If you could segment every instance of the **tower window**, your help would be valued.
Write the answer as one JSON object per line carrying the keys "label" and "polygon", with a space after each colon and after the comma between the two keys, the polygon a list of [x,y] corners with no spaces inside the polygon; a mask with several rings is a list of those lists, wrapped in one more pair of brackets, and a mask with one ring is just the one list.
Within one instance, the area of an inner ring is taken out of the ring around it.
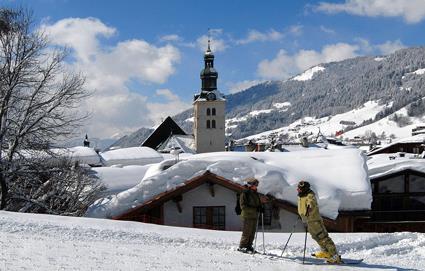
{"label": "tower window", "polygon": [[210,125],[210,120],[207,120],[206,125],[208,130],[209,129],[211,128]]}
{"label": "tower window", "polygon": [[214,120],[212,120],[212,128],[215,129],[216,127],[216,121]]}
{"label": "tower window", "polygon": [[216,109],[214,108],[212,108],[212,115],[216,115]]}
{"label": "tower window", "polygon": [[[208,116],[211,115],[211,109],[209,108],[207,108],[207,114]],[[212,111],[215,112],[215,110]],[[214,115],[214,114],[213,113],[213,115]]]}

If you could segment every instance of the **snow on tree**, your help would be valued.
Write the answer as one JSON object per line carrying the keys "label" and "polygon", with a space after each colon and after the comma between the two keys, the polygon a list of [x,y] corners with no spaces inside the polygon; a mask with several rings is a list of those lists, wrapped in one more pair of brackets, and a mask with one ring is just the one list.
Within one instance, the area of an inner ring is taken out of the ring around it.
{"label": "snow on tree", "polygon": [[[70,136],[87,116],[81,114],[76,110],[79,104],[88,94],[84,87],[84,79],[81,75],[66,70],[64,63],[67,54],[64,48],[53,47],[49,45],[47,36],[33,24],[31,12],[21,8],[15,9],[0,9],[0,167],[1,201],[0,208],[4,209],[13,201],[15,207],[18,199],[36,204],[33,199],[41,188],[47,194],[52,191],[46,189],[47,183],[57,174],[49,175],[48,165],[43,165],[43,170],[37,171],[36,167],[41,158],[31,154],[30,159],[23,154],[27,150],[37,150],[42,157],[49,154],[48,150],[53,140]],[[52,170],[63,170],[66,181],[74,179],[82,185],[85,181],[81,171],[72,171],[67,162],[56,166]],[[30,178],[29,171],[36,170],[32,172],[33,180],[29,189],[22,189],[22,185]],[[39,205],[41,204],[40,197],[36,197]],[[44,208],[46,213],[50,208]],[[30,206],[25,209],[30,210]]]}

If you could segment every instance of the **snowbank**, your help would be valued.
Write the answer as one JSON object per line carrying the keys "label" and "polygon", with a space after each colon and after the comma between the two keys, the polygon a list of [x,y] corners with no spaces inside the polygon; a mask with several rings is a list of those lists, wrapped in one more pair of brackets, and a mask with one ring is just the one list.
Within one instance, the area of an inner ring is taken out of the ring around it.
{"label": "snowbank", "polygon": [[[105,220],[47,215],[15,213],[0,211],[0,231],[2,252],[0,258],[0,270],[41,270],[45,271],[70,270],[123,270],[127,271],[140,270],[204,271],[217,270],[245,271],[284,270],[303,270],[312,271],[335,270],[341,271],[350,270],[386,271],[393,270],[422,270],[425,265],[425,234],[405,232],[401,233],[330,233],[337,246],[338,250],[345,258],[364,259],[362,264],[354,266],[328,266],[321,261],[306,257],[306,264],[302,264],[304,245],[304,233],[296,233],[292,235],[284,254],[284,258],[270,257],[274,255],[281,255],[283,247],[289,237],[290,233],[264,233],[264,248],[267,255],[258,254],[252,255],[240,253],[236,249],[240,239],[241,233],[155,225],[136,222]],[[318,247],[308,234],[307,237],[306,256],[317,251]],[[259,251],[263,253],[263,239],[259,237],[256,244]]]}
{"label": "snowbank", "polygon": [[207,170],[241,185],[247,177],[256,177],[261,181],[258,189],[260,193],[272,195],[277,198],[288,201],[296,205],[297,200],[296,187],[299,180],[303,179],[309,181],[316,192],[319,201],[321,213],[330,218],[336,218],[339,210],[355,210],[370,209],[372,197],[364,154],[358,149],[345,149],[343,150],[317,150],[305,152],[279,153],[269,152],[265,153],[223,152],[210,153],[193,155],[164,171],[162,165],[165,161],[149,171],[140,183],[136,186],[115,196],[99,200],[88,209],[87,216],[94,217],[109,217],[118,215],[151,199],[160,193],[171,190],[182,185],[185,181],[202,174]]}
{"label": "snowbank", "polygon": [[103,162],[105,166],[118,165],[144,165],[148,164],[157,163],[163,160],[163,158],[158,152],[151,148],[147,147],[132,147],[130,148],[126,148],[118,149],[100,153]]}

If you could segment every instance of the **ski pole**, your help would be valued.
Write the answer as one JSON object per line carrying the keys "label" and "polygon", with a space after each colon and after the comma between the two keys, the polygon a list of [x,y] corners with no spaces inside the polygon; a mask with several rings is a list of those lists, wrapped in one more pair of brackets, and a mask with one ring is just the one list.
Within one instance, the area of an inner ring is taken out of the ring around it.
{"label": "ski pole", "polygon": [[295,223],[288,239],[287,242],[286,242],[281,254],[281,258],[283,255],[284,251],[285,251],[288,244],[294,232],[299,220],[299,219],[298,217]]}
{"label": "ski pole", "polygon": [[263,254],[265,254],[265,239],[264,224],[264,214],[262,211],[261,215],[262,219],[262,225],[263,241]]}
{"label": "ski pole", "polygon": [[304,246],[303,259],[303,263],[304,265],[305,257],[306,248],[307,236],[307,227],[305,227],[305,239]]}
{"label": "ski pole", "polygon": [[260,212],[257,217],[257,223],[256,227],[255,238],[253,250],[254,250],[253,253],[255,253],[256,244],[257,240],[257,236],[259,223]]}

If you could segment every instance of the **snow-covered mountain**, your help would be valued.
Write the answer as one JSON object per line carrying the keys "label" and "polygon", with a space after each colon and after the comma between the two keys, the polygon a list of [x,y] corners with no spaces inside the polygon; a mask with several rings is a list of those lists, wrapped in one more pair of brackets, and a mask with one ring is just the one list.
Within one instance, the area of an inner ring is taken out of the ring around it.
{"label": "snow-covered mountain", "polygon": [[[422,100],[425,95],[425,47],[403,49],[386,56],[359,57],[337,62],[326,63],[315,66],[288,80],[282,81],[267,81],[251,87],[241,92],[227,96],[226,112],[227,124],[226,132],[229,139],[238,139],[276,129],[295,126],[300,123],[308,123],[315,122],[320,123],[321,131],[328,129],[329,133],[333,134],[342,128],[352,129],[364,125],[376,122],[398,111],[398,115],[392,115],[393,123],[388,124],[390,128],[379,129],[389,135],[405,135],[410,127],[405,126],[419,123],[425,112]],[[190,134],[193,122],[192,108],[173,117],[176,122]],[[325,129],[324,125],[326,119],[334,119],[332,123]],[[138,138],[137,144],[141,143],[137,132],[126,138]],[[311,124],[311,129],[318,131],[318,125]],[[366,113],[359,118],[357,117],[358,111]],[[136,144],[136,142],[127,140],[126,144]],[[349,127],[351,122],[355,122],[355,127]],[[346,124],[335,123],[338,119]],[[369,126],[370,130],[379,126]],[[346,135],[354,135],[353,131]]]}
{"label": "snow-covered mountain", "polygon": [[307,235],[306,264],[302,264],[304,241],[304,233],[293,234],[282,258],[276,257],[280,255],[289,233],[265,233],[264,246],[261,232],[256,243],[258,252],[266,251],[267,255],[257,254],[253,255],[236,252],[241,233],[187,228],[180,228],[132,222],[70,217],[61,217],[49,215],[16,213],[0,211],[0,229],[1,243],[0,270],[173,270],[177,271],[228,270],[390,270],[422,270],[425,265],[425,235],[420,233],[330,233],[339,251],[346,258],[364,259],[363,264],[352,266],[327,266],[321,261],[308,257],[311,253],[317,251],[319,246]]}

